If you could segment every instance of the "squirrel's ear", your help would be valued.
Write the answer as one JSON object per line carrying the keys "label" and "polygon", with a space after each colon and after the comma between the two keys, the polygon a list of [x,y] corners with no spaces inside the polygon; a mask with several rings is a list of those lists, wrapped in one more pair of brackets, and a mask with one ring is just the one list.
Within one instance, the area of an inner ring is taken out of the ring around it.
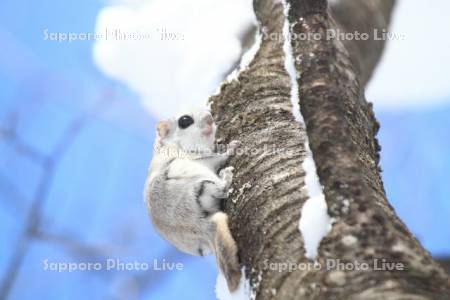
{"label": "squirrel's ear", "polygon": [[171,128],[170,123],[169,121],[159,121],[157,125],[157,131],[159,138],[163,139],[163,138],[167,137],[167,136],[170,132]]}
{"label": "squirrel's ear", "polygon": [[228,226],[228,218],[226,214],[222,212],[216,212],[211,218],[214,225],[214,240],[213,242],[216,259],[219,269],[226,279],[228,287],[230,292],[234,292],[238,288],[241,276],[240,265],[239,263],[237,246],[232,236]]}

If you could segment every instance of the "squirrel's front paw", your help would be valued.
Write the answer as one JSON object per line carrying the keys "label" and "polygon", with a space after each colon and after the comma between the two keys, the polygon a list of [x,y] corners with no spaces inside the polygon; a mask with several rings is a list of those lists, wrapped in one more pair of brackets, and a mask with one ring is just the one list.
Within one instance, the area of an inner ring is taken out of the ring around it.
{"label": "squirrel's front paw", "polygon": [[233,176],[234,167],[230,166],[225,168],[220,171],[219,176],[225,183],[225,184],[228,188],[230,186],[232,182]]}

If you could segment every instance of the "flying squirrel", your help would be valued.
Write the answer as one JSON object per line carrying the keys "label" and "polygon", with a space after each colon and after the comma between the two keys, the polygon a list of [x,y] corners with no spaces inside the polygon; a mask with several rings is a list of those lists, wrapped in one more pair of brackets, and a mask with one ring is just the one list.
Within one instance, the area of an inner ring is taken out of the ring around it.
{"label": "flying squirrel", "polygon": [[231,141],[225,153],[215,153],[215,141],[216,125],[210,112],[206,109],[196,111],[173,118],[161,121],[157,125],[157,136],[155,144],[153,157],[150,165],[144,193],[145,199],[152,222],[159,234],[181,251],[193,255],[202,256],[214,253],[220,271],[226,279],[229,290],[233,292],[237,289],[241,276],[237,245],[230,232],[227,215],[222,211],[224,202],[228,196],[233,177],[233,167],[224,167],[229,158],[241,144],[237,141]]}

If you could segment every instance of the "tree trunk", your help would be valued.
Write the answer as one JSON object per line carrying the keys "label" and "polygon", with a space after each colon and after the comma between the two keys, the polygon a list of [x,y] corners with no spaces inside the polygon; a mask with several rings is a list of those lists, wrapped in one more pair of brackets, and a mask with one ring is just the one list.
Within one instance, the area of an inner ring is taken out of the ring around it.
{"label": "tree trunk", "polygon": [[[225,208],[230,218],[231,230],[238,244],[240,259],[257,299],[450,299],[450,284],[447,275],[432,259],[398,218],[387,200],[380,175],[379,160],[379,147],[375,136],[379,127],[371,107],[365,100],[364,89],[381,55],[384,43],[373,38],[374,27],[381,31],[387,27],[395,0],[341,0],[328,9],[325,0],[287,0],[288,10],[280,0],[254,0],[254,9],[259,22],[259,31],[264,34],[257,53],[247,67],[222,85],[219,93],[210,99],[212,111],[218,124],[218,137],[225,142],[238,139],[244,146],[230,163],[235,167],[234,190]],[[267,264],[305,265],[310,261],[305,257],[304,242],[298,227],[301,210],[308,197],[305,191],[305,170],[301,167],[307,153],[306,141],[309,142],[330,215],[334,221],[330,231],[321,242],[316,260],[323,267],[279,272]],[[300,108],[306,126],[294,118],[291,97],[292,82],[285,65],[289,55],[293,55],[295,66]],[[344,32],[367,32],[371,38],[363,41],[344,41],[326,38],[327,29],[339,29]],[[320,38],[292,39],[290,43],[293,53],[286,53],[282,36],[285,21],[289,22],[290,34],[322,34]],[[370,270],[348,270],[326,269],[329,260],[370,265]],[[375,259],[387,262],[400,262],[406,268],[402,271],[375,271]]]}

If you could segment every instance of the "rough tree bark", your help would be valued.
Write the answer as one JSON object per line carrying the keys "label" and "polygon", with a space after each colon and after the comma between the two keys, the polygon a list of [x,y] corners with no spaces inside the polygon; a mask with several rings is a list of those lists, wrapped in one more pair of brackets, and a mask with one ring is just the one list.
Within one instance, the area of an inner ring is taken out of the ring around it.
{"label": "rough tree bark", "polygon": [[[447,275],[432,259],[396,215],[386,198],[379,167],[379,147],[375,136],[379,127],[371,107],[365,100],[364,89],[381,55],[385,43],[371,38],[365,41],[344,41],[325,39],[327,29],[340,29],[346,32],[368,32],[372,38],[374,28],[381,30],[387,27],[395,0],[342,0],[329,9],[325,0],[286,0],[289,5],[288,20],[291,33],[322,33],[322,39],[291,40],[297,76],[301,112],[305,120],[306,128],[294,119],[290,98],[291,82],[285,67],[284,39],[267,38],[262,40],[259,50],[250,64],[237,78],[223,84],[219,94],[211,97],[211,107],[217,121],[219,138],[226,142],[239,138],[245,148],[230,162],[235,168],[234,191],[225,208],[230,217],[230,226],[238,244],[240,257],[257,299],[450,299],[450,284]],[[326,268],[280,272],[267,267],[267,263],[307,263],[303,240],[298,228],[301,209],[307,198],[305,191],[305,171],[301,168],[305,155],[305,141],[308,137],[326,199],[329,214],[335,221],[330,231],[320,244],[317,260],[324,267],[328,259],[338,259],[344,262],[366,263],[373,267],[374,259],[384,259],[390,262],[402,262],[406,269],[402,271],[330,270]],[[261,30],[281,36],[286,18],[283,3],[278,0],[254,0],[254,8]]]}

